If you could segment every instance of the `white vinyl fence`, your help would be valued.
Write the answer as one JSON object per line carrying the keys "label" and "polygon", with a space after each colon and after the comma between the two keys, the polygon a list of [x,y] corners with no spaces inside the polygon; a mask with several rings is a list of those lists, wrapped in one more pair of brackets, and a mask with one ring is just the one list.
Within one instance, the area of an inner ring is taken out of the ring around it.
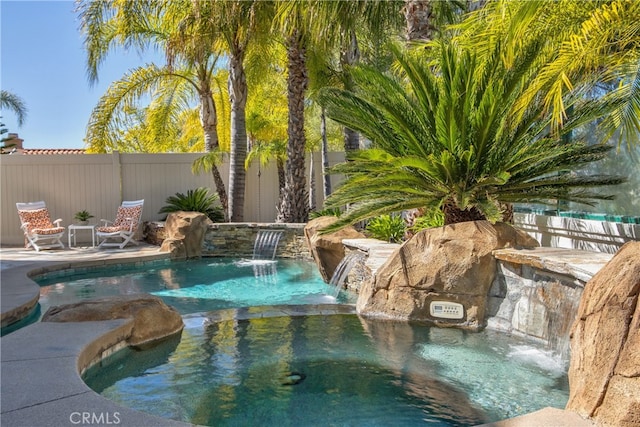
{"label": "white vinyl fence", "polygon": [[[0,244],[9,246],[24,244],[15,202],[45,201],[54,220],[61,217],[65,226],[72,224],[75,211],[87,210],[94,215],[93,224],[102,218],[112,220],[122,200],[144,199],[143,221],[159,220],[164,217],[157,212],[164,206],[167,197],[199,187],[206,187],[215,192],[211,174],[194,175],[191,171],[192,162],[202,154],[114,154],[0,155],[0,226]],[[516,214],[515,225],[525,230],[544,246],[569,248],[614,253],[624,242],[640,239],[640,224],[624,224],[612,222],[581,220],[530,214]],[[275,164],[264,167],[254,164],[247,170],[244,222],[269,223],[274,222],[278,203],[277,172]],[[322,180],[320,155],[313,155],[317,210],[322,208]],[[330,153],[330,166],[343,161],[345,153]],[[222,164],[220,171],[228,188],[228,164]],[[336,187],[341,177],[332,176],[332,185]],[[307,175],[310,164],[307,160]]]}
{"label": "white vinyl fence", "polygon": [[[164,216],[157,212],[165,205],[167,197],[199,187],[207,187],[214,194],[215,188],[211,174],[194,175],[191,171],[192,162],[203,154],[133,154],[114,153],[110,154],[6,155],[0,156],[0,175],[1,189],[0,222],[1,228],[0,245],[20,245],[24,241],[16,208],[16,202],[45,201],[53,219],[62,218],[64,226],[72,223],[75,212],[85,209],[94,215],[93,224],[102,218],[112,220],[122,200],[144,199],[143,221],[161,220]],[[278,199],[278,185],[276,163],[263,168],[256,163],[247,169],[244,218],[246,222],[275,222]],[[322,176],[320,155],[313,155],[317,210],[322,208]],[[330,153],[330,166],[344,160],[344,153]],[[224,163],[219,169],[228,188],[228,163]],[[334,186],[340,178],[334,176],[331,181]],[[309,161],[307,161],[307,175],[309,172]]]}

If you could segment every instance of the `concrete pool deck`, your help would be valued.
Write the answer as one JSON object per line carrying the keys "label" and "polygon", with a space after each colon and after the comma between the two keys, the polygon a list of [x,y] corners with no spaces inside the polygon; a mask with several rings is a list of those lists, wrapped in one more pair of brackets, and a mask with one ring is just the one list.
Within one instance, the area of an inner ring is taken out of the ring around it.
{"label": "concrete pool deck", "polygon": [[[186,426],[191,424],[160,418],[121,406],[97,394],[82,381],[81,371],[118,349],[131,326],[132,320],[113,320],[98,322],[66,323],[34,323],[0,338],[1,385],[0,392],[0,425],[9,427],[68,426],[88,425],[101,426]],[[131,260],[138,262],[167,258],[167,254],[159,253],[156,246],[141,245],[123,250],[100,250],[93,248],[82,248],[36,252],[22,248],[0,248],[0,285],[3,321],[10,316],[28,314],[39,295],[39,288],[28,275],[70,268],[115,264]],[[495,427],[521,427],[546,426],[571,427],[594,426],[574,413],[552,408],[546,408],[530,414],[485,425]],[[232,310],[229,314],[239,319],[258,316],[324,314],[356,312],[351,306],[318,306],[273,307],[256,310]]]}

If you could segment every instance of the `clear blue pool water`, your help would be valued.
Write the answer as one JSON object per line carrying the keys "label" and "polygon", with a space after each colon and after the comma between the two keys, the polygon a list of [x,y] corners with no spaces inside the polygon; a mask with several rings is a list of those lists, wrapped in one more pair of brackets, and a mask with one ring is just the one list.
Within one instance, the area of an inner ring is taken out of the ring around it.
{"label": "clear blue pool water", "polygon": [[469,426],[520,415],[549,406],[564,408],[569,395],[565,369],[546,353],[513,337],[489,331],[475,333],[449,328],[431,328],[424,325],[365,319],[352,315],[281,317],[209,322],[204,315],[185,316],[186,327],[179,341],[165,343],[151,351],[138,352],[127,350],[109,361],[107,367],[89,371],[84,380],[100,394],[123,405],[162,417],[208,426],[419,426]]}
{"label": "clear blue pool water", "polygon": [[334,298],[334,288],[325,283],[318,272],[316,265],[310,262],[286,260],[267,261],[238,260],[218,258],[201,258],[203,259],[178,262],[153,262],[140,265],[123,265],[109,268],[87,269],[82,271],[53,273],[35,279],[41,288],[39,301],[43,315],[50,306],[77,302],[83,299],[125,294],[148,293],[159,296],[169,305],[173,306],[182,314],[195,313],[227,308],[281,304],[310,304],[354,302],[354,296],[343,293]]}

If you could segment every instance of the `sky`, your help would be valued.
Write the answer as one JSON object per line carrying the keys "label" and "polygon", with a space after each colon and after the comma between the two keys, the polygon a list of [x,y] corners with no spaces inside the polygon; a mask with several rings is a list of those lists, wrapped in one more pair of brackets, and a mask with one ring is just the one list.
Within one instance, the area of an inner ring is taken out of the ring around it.
{"label": "sky", "polygon": [[17,126],[17,118],[12,111],[2,110],[0,122],[11,133],[18,133],[23,140],[24,148],[85,148],[84,139],[87,124],[92,110],[111,83],[119,79],[129,70],[155,60],[161,60],[161,54],[151,54],[144,58],[134,51],[110,53],[98,71],[98,82],[90,85],[86,70],[87,55],[83,47],[83,40],[74,2],[70,0],[0,0],[0,87],[20,97],[25,102],[28,112],[22,127]]}

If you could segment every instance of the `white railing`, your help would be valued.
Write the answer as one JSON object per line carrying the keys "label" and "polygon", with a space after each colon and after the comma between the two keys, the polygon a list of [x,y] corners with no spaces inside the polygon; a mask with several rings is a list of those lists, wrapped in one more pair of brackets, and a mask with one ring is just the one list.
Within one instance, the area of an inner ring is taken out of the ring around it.
{"label": "white railing", "polygon": [[514,213],[514,225],[524,230],[538,241],[543,247],[552,247],[608,253],[615,253],[626,242],[640,239],[640,224],[623,223],[556,216],[550,216],[532,213]]}

